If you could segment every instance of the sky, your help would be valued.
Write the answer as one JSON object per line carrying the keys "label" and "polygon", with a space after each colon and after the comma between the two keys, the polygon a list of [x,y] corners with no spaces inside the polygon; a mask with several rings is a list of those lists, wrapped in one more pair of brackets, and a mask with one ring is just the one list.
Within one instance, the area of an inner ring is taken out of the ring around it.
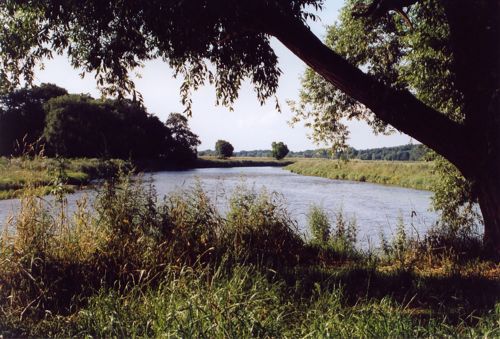
{"label": "sky", "polygon": [[[301,124],[297,124],[292,128],[288,123],[293,115],[285,101],[290,100],[297,100],[300,87],[300,78],[306,68],[305,64],[273,37],[272,45],[279,59],[279,66],[283,73],[281,77],[277,96],[281,109],[281,113],[276,110],[274,100],[270,100],[264,106],[260,105],[253,89],[249,83],[244,83],[232,111],[225,107],[215,105],[215,89],[209,85],[203,87],[193,94],[193,116],[189,119],[190,129],[200,137],[201,143],[198,150],[213,149],[216,141],[222,139],[229,141],[234,147],[235,151],[245,150],[268,149],[273,141],[283,141],[293,151],[297,151],[330,146],[324,144],[316,145],[309,138],[310,130]],[[139,70],[140,77],[134,77],[137,89],[142,93],[147,110],[165,121],[170,112],[183,112],[185,108],[181,105],[179,92],[181,79],[175,79],[169,66],[160,60],[145,62],[145,67]],[[56,56],[55,58],[44,63],[44,69],[36,72],[36,83],[50,82],[65,88],[71,93],[88,93],[95,97],[101,97],[92,74],[88,74],[82,79],[79,75],[82,71],[72,68],[65,56]],[[411,138],[406,135],[398,133],[388,136],[376,136],[364,122],[347,122],[350,129],[349,145],[358,149],[393,146],[410,143]],[[326,26],[335,22],[343,0],[326,0],[324,10],[318,14],[322,21],[310,23],[311,28],[316,35],[322,38],[326,35]]]}

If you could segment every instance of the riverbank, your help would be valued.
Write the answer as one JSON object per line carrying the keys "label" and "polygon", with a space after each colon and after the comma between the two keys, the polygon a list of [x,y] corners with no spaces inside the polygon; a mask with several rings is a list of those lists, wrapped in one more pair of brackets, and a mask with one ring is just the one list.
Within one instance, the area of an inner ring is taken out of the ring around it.
{"label": "riverbank", "polygon": [[40,194],[46,194],[51,192],[55,186],[64,182],[64,188],[71,191],[88,186],[94,179],[102,179],[115,174],[119,168],[130,170],[133,166],[139,171],[150,172],[197,168],[263,167],[282,167],[296,174],[322,177],[332,179],[368,182],[425,190],[430,190],[437,177],[432,173],[433,167],[432,163],[422,162],[372,161],[353,160],[346,162],[324,159],[289,159],[277,160],[273,158],[257,157],[239,157],[224,159],[206,156],[198,158],[195,162],[187,166],[178,166],[155,160],[139,162],[133,165],[123,160],[74,159],[59,160],[42,157],[37,157],[32,159],[20,158],[0,158],[0,199],[6,199],[19,197],[23,188],[29,185],[36,186]]}
{"label": "riverbank", "polygon": [[292,164],[296,162],[296,159],[287,159],[277,160],[273,158],[265,157],[234,157],[226,159],[219,159],[215,157],[209,157],[207,156],[198,158],[195,164],[195,168],[216,168],[239,167],[284,167]]}
{"label": "riverbank", "polygon": [[234,157],[222,159],[212,156],[200,156],[192,162],[185,164],[179,164],[158,160],[142,160],[135,163],[135,165],[139,171],[146,172],[171,171],[174,170],[182,170],[198,168],[219,168],[242,167],[284,167],[293,163],[298,160],[278,160],[268,157]]}
{"label": "riverbank", "polygon": [[345,162],[337,160],[319,159],[301,159],[285,167],[285,169],[297,174],[311,176],[315,176],[332,179],[356,181],[398,186],[408,188],[424,190],[430,190],[438,177],[433,172],[433,164],[429,162],[378,161],[374,161],[352,160]]}
{"label": "riverbank", "polygon": [[28,187],[35,187],[38,194],[43,195],[47,194],[57,188],[62,188],[70,192],[90,185],[93,180],[106,178],[116,174],[121,169],[125,171],[130,170],[130,166],[126,161],[115,159],[111,160],[89,159],[55,159],[43,157],[25,158],[26,157],[14,158],[10,158],[0,157],[0,199],[7,199],[20,197],[24,189]]}
{"label": "riverbank", "polygon": [[200,157],[187,166],[178,166],[156,160],[139,161],[133,165],[126,161],[117,159],[107,160],[79,158],[75,159],[56,159],[43,157],[25,158],[10,158],[0,157],[0,200],[19,197],[26,186],[36,186],[38,194],[42,195],[50,193],[57,186],[63,184],[65,190],[71,192],[81,188],[86,188],[93,180],[104,179],[116,174],[120,168],[128,172],[133,168],[141,172],[164,171],[197,168],[259,167],[283,167],[294,163],[294,161],[286,160],[277,160],[270,158],[237,157],[226,159],[219,159],[215,157]]}
{"label": "riverbank", "polygon": [[14,232],[0,237],[0,335],[7,337],[159,337],[364,337],[499,337],[500,304],[498,294],[500,266],[482,255],[476,238],[464,238],[454,243],[444,234],[435,233],[430,239],[413,240],[399,229],[397,237],[386,244],[381,252],[362,252],[356,248],[356,222],[348,219],[339,212],[333,220],[319,208],[310,214],[311,241],[306,241],[298,235],[287,211],[280,206],[272,195],[255,193],[244,188],[228,198],[228,212],[224,218],[200,187],[171,195],[157,206],[155,193],[139,182],[123,176],[100,189],[94,211],[89,213],[84,197],[74,214],[60,213],[65,204],[50,204],[29,194],[24,194],[19,215],[12,219]]}

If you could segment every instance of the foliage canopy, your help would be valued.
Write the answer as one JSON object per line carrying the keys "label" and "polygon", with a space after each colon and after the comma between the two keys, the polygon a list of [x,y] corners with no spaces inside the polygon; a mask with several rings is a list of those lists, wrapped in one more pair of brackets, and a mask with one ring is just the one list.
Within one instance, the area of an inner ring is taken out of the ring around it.
{"label": "foliage canopy", "polygon": [[227,158],[233,156],[234,147],[228,141],[222,140],[218,140],[215,145],[215,151],[216,155],[220,158]]}
{"label": "foliage canopy", "polygon": [[200,143],[199,138],[189,128],[187,118],[177,113],[172,113],[166,123],[162,123],[155,115],[149,114],[141,104],[128,100],[94,99],[88,95],[80,94],[67,94],[66,90],[51,84],[43,84],[32,88],[24,88],[10,92],[0,97],[0,155],[6,156],[17,155],[23,151],[21,143],[30,144],[37,142],[45,146],[46,152],[50,155],[58,155],[66,157],[109,157],[135,160],[140,159],[164,159],[173,165],[184,165],[197,158],[197,147]]}
{"label": "foliage canopy", "polygon": [[282,142],[273,142],[272,145],[272,156],[278,160],[280,160],[284,158],[289,152],[287,145]]}

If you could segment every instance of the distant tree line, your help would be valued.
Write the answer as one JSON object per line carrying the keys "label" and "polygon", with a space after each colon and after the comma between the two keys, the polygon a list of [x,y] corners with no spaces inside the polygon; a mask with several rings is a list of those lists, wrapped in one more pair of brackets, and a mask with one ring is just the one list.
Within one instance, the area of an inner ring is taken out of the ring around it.
{"label": "distant tree line", "polygon": [[181,165],[197,158],[197,147],[200,143],[199,138],[189,128],[187,119],[182,114],[172,113],[164,123],[150,113],[139,103],[128,100],[96,99],[87,94],[70,94],[64,89],[52,84],[44,84],[30,88],[19,89],[4,95],[0,96],[0,156],[18,156],[23,150],[23,144],[39,143],[44,144],[47,155],[69,157],[103,157],[129,159],[133,160],[159,158]]}
{"label": "distant tree line", "polygon": [[357,150],[353,148],[349,148],[344,152],[335,153],[335,158],[343,158],[367,160],[377,160],[400,161],[417,161],[422,160],[429,150],[426,146],[419,144],[416,145],[410,144],[400,146]]}
{"label": "distant tree line", "polygon": [[[286,157],[305,158],[315,158],[350,159],[373,160],[402,161],[416,161],[423,160],[424,156],[427,154],[428,150],[424,145],[419,144],[415,145],[409,144],[400,146],[358,150],[354,148],[350,147],[346,151],[333,153],[331,149],[324,148],[314,150],[296,151],[298,152],[290,151]],[[232,156],[239,157],[273,157],[273,153],[272,150],[253,150],[249,151],[242,151],[234,152]],[[201,156],[216,156],[215,152],[211,150],[205,150],[198,153]]]}

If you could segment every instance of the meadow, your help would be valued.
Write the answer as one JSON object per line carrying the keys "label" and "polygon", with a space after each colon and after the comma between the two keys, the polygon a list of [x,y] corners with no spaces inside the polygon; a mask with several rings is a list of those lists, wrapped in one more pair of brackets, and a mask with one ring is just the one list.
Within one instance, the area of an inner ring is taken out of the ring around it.
{"label": "meadow", "polygon": [[347,161],[323,159],[301,159],[291,164],[284,168],[300,175],[317,176],[332,179],[357,181],[399,186],[402,187],[426,190],[430,190],[438,178],[433,171],[433,162],[428,162],[420,161],[416,162],[404,161],[375,161],[351,160]]}
{"label": "meadow", "polygon": [[339,210],[331,220],[321,208],[312,206],[308,217],[312,238],[306,239],[300,235],[277,194],[252,191],[242,185],[229,200],[228,213],[222,216],[198,185],[159,201],[153,187],[119,173],[107,179],[100,188],[93,206],[83,197],[73,215],[67,214],[64,192],[57,196],[58,204],[48,206],[38,195],[35,181],[23,189],[21,209],[4,232],[0,244],[0,333],[6,337],[33,336],[50,337],[54,336],[143,337],[161,336],[184,337],[425,337],[433,336],[498,337],[500,333],[500,268],[498,261],[483,254],[480,240],[472,234],[451,234],[439,228],[418,241],[407,236],[405,225],[400,224],[395,238],[384,242],[380,250],[368,252],[360,251],[356,245],[356,220],[348,220]]}

